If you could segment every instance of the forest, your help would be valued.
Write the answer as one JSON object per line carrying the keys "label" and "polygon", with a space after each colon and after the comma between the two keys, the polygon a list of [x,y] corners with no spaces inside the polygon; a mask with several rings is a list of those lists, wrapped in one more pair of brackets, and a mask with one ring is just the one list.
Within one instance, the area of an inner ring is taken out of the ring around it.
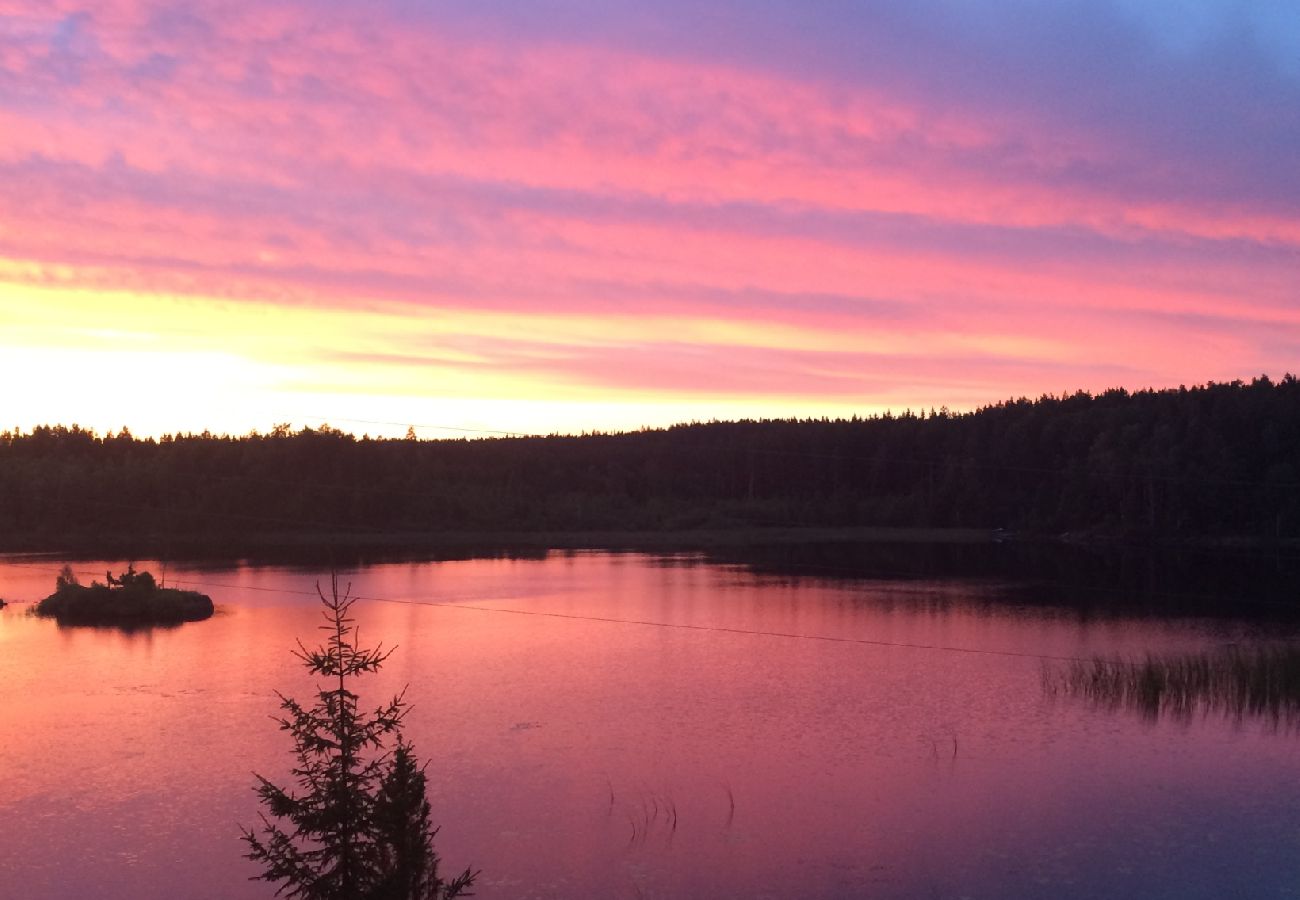
{"label": "forest", "polygon": [[453,535],[656,532],[859,526],[1001,529],[1028,536],[1178,540],[1219,539],[1288,540],[1300,535],[1300,385],[1291,375],[1133,393],[1122,389],[1011,400],[961,414],[942,409],[846,419],[717,421],[621,434],[433,440],[358,437],[327,425],[233,437],[202,433],[139,439],[124,430],[103,435],[73,425],[0,432],[0,541],[6,549],[57,549],[106,541],[268,541],[350,535],[373,542]]}

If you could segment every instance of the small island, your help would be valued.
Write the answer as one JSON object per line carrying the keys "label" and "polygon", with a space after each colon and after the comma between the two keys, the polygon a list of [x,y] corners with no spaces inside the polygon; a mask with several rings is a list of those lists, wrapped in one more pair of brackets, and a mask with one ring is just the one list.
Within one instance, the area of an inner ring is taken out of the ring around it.
{"label": "small island", "polygon": [[34,610],[35,615],[54,618],[61,624],[94,624],[127,625],[170,624],[207,619],[213,615],[214,606],[210,597],[199,592],[162,587],[157,584],[152,574],[146,571],[136,572],[133,565],[118,577],[107,574],[107,584],[95,582],[88,586],[81,585],[67,565],[57,578],[55,592],[38,603]]}

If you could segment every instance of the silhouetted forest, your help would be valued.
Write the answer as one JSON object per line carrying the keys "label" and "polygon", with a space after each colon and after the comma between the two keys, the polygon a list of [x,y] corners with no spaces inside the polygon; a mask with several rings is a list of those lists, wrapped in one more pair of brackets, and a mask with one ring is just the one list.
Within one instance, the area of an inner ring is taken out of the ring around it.
{"label": "silhouetted forest", "polygon": [[0,535],[10,547],[61,546],[104,538],[241,538],[325,535],[401,536],[458,533],[612,532],[819,526],[894,526],[1000,528],[1026,533],[1172,538],[1205,537],[1297,538],[1300,531],[1300,382],[1288,377],[1133,393],[1123,390],[1009,401],[960,415],[944,410],[853,419],[714,422],[623,434],[446,440],[360,438],[326,426],[236,437],[185,434],[154,440],[60,426],[0,434]]}

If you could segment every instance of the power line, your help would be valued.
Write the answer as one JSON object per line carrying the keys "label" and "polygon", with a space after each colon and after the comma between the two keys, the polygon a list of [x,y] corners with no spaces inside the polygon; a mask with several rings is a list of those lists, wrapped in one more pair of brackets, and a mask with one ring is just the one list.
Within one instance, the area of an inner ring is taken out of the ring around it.
{"label": "power line", "polygon": [[886,641],[842,636],[812,635],[798,633],[743,629],[730,627],[616,618],[543,611],[481,606],[414,599],[398,599],[357,595],[359,599],[366,599],[379,602],[398,603],[542,617],[661,628],[827,642],[898,648],[928,650],[1038,659],[1042,660],[1086,662],[1083,658],[1038,654],[982,648]]}
{"label": "power line", "polygon": [[[395,598],[355,594],[355,600],[525,616],[714,633],[883,647],[998,656],[1064,662],[1088,662],[1085,658],[992,649],[890,641],[842,636],[821,635],[634,619],[485,606],[417,598]],[[257,591],[294,596],[317,596],[316,591],[260,587],[173,577],[173,583],[199,587]],[[93,573],[82,571],[75,574],[89,575]],[[10,565],[27,565],[19,562]]]}
{"label": "power line", "polygon": [[[893,641],[844,636],[822,635],[683,623],[679,623],[488,606],[435,600],[424,598],[397,598],[356,594],[356,600],[546,618],[702,632],[883,647],[1030,659],[1053,662],[1091,662],[1086,658],[1080,657],[951,645]],[[173,583],[199,587],[310,597],[317,597],[317,591],[232,584],[173,577]],[[40,564],[9,562],[5,564],[55,571]],[[83,570],[75,574],[97,575]]]}

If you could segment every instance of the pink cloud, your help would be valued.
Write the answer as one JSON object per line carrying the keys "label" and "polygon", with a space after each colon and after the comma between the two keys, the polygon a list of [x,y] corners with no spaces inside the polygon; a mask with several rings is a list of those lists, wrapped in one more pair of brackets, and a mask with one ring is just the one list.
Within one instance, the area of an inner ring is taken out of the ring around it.
{"label": "pink cloud", "polygon": [[[77,3],[0,4],[0,255],[36,265],[34,278],[109,288],[363,309],[377,299],[403,304],[411,311],[468,309],[577,316],[749,319],[823,336],[829,348],[846,332],[876,330],[902,342],[932,340],[935,333],[972,334],[972,350],[951,360],[926,347],[904,360],[765,346],[728,351],[726,372],[709,371],[715,348],[661,347],[619,365],[623,349],[498,362],[503,369],[619,388],[865,396],[886,374],[913,383],[972,381],[998,388],[1035,377],[1167,379],[1182,371],[1189,340],[1225,366],[1286,360],[1263,349],[1294,338],[1300,215],[1248,195],[1224,199],[1171,171],[1152,172],[1147,157],[1109,133],[1037,118],[1034,108],[971,106],[878,82],[799,78],[766,67],[573,41],[533,43],[347,7],[195,5],[185,14],[157,4],[110,0],[77,18]],[[1099,347],[1095,359],[1008,358],[1008,347],[1069,344]],[[1133,331],[1138,312],[1160,338]],[[1241,323],[1229,336],[1215,332],[1225,320]]]}

